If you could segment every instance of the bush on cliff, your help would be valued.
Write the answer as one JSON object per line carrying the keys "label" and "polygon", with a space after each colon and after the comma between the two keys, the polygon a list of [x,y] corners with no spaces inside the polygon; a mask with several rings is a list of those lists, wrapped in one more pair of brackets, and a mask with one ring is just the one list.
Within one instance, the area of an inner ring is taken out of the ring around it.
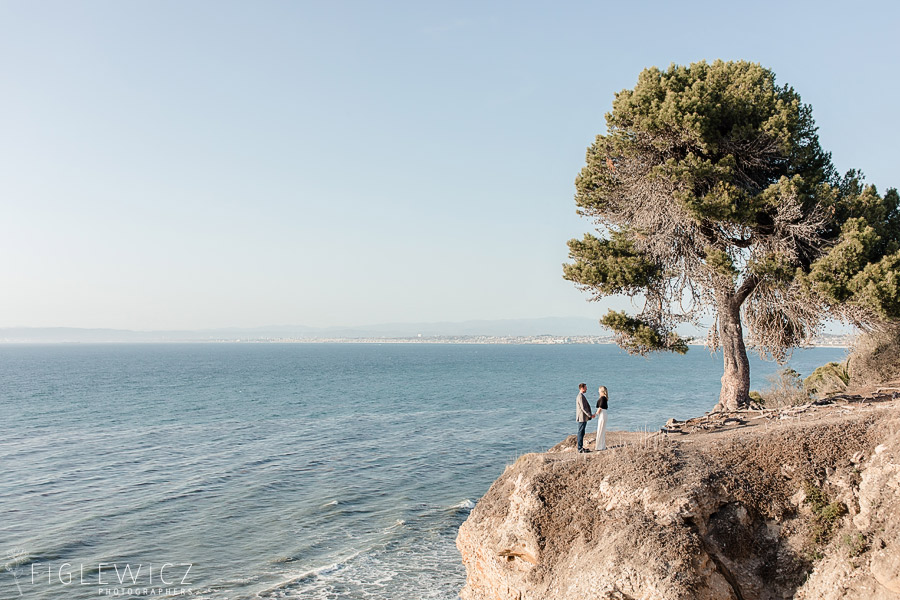
{"label": "bush on cliff", "polygon": [[809,396],[802,383],[800,374],[795,370],[788,368],[784,368],[768,378],[770,387],[757,393],[758,398],[757,402],[765,408],[773,408],[777,409],[800,405],[809,401]]}
{"label": "bush on cliff", "polygon": [[870,332],[859,336],[853,346],[851,354],[847,362],[847,370],[850,384],[854,386],[876,385],[882,383],[900,380],[900,327]]}
{"label": "bush on cliff", "polygon": [[846,391],[850,379],[847,371],[847,367],[846,363],[830,362],[825,365],[816,368],[811,375],[804,380],[803,385],[807,393],[818,398],[822,398],[841,393]]}

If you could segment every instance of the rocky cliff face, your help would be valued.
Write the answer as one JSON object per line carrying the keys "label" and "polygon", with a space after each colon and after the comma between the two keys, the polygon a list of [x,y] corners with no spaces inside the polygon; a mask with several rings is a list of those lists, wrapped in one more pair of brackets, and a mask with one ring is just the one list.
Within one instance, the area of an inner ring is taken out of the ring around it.
{"label": "rocky cliff face", "polygon": [[900,422],[897,405],[888,403],[877,406],[832,406],[792,419],[775,419],[771,416],[736,415],[728,431],[695,427],[696,431],[655,437],[611,435],[611,450],[585,455],[574,454],[568,441],[546,453],[525,455],[504,471],[460,528],[457,543],[467,570],[467,584],[461,592],[463,600],[699,599],[864,598],[869,600],[900,598]]}

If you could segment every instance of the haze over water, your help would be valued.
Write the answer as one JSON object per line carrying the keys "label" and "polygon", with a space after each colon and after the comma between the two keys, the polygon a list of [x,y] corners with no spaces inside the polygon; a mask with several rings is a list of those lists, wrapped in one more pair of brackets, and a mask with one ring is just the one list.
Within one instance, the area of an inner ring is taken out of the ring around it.
{"label": "haze over water", "polygon": [[[207,344],[0,346],[0,566],[0,598],[90,598],[129,590],[190,590],[196,598],[455,599],[465,577],[454,543],[457,527],[504,467],[522,453],[547,449],[574,431],[574,398],[579,381],[610,388],[610,429],[658,428],[668,419],[701,415],[716,402],[722,360],[697,347],[684,356],[629,357],[615,346]],[[843,357],[844,349],[824,348],[798,351],[790,364],[805,376],[817,365]],[[762,388],[777,365],[752,359],[753,388]]]}

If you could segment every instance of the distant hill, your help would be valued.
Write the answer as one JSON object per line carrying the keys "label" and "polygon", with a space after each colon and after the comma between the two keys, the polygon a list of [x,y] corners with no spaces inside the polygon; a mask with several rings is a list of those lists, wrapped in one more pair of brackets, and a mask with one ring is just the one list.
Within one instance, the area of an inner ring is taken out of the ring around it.
{"label": "distant hill", "polygon": [[573,317],[548,317],[532,319],[476,320],[457,322],[415,323],[395,323],[348,327],[269,326],[256,328],[227,328],[200,330],[184,330],[144,331],[56,327],[52,328],[32,328],[26,327],[0,328],[0,343],[138,343],[260,340],[283,339],[350,338],[437,336],[528,336],[545,335],[568,336],[603,335],[608,334],[594,319]]}

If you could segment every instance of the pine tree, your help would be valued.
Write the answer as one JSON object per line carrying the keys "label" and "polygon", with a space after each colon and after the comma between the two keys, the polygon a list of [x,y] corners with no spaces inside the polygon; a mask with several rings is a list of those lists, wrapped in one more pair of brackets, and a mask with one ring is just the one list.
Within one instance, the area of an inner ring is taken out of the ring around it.
{"label": "pine tree", "polygon": [[595,221],[598,234],[569,242],[571,263],[564,265],[564,277],[592,294],[592,299],[623,294],[644,303],[637,316],[611,310],[600,322],[614,331],[619,344],[634,354],[662,350],[685,353],[688,342],[676,333],[677,325],[713,319],[706,344],[723,350],[724,371],[717,409],[737,409],[749,403],[749,365],[744,330],[750,347],[783,363],[793,347],[809,342],[828,314],[860,324],[875,325],[900,319],[900,251],[900,217],[895,189],[882,196],[855,171],[837,178],[830,155],[821,148],[811,109],[790,86],[777,86],[773,72],[751,62],[712,62],[643,70],[634,89],[618,92],[607,116],[607,135],[598,135],[575,182],[578,213]]}

